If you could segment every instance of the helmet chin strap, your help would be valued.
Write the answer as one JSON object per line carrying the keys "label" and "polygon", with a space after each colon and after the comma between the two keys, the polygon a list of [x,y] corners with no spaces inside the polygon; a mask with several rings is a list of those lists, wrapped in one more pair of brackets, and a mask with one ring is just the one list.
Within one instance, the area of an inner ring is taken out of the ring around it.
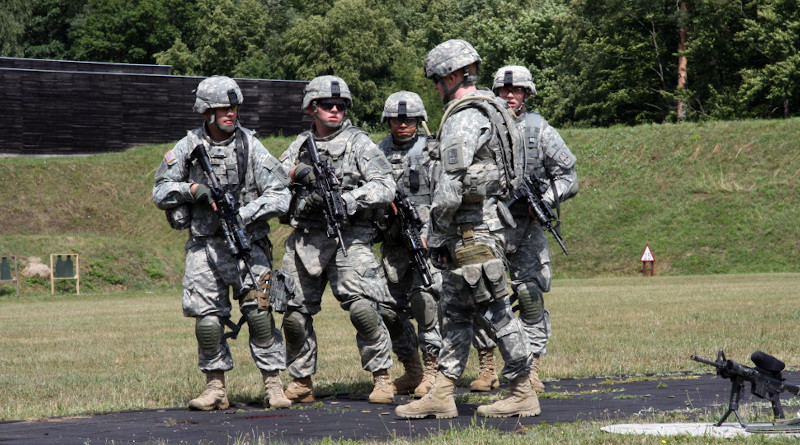
{"label": "helmet chin strap", "polygon": [[414,139],[415,135],[412,135],[412,136],[405,138],[398,138],[393,136],[394,141],[397,143],[401,144],[405,144],[409,142]]}
{"label": "helmet chin strap", "polygon": [[216,122],[215,114],[212,112],[208,120],[209,125],[213,125],[215,126],[219,129],[226,132],[231,132],[235,130],[235,126],[238,121],[238,119],[234,123],[234,125],[221,125]]}
{"label": "helmet chin strap", "polygon": [[446,104],[450,102],[453,98],[452,95],[460,88],[465,85],[472,85],[477,83],[478,73],[472,74],[469,73],[470,66],[464,67],[462,79],[450,89],[446,89],[444,82],[444,78],[439,78],[437,82],[441,82],[441,87],[444,94],[443,101]]}

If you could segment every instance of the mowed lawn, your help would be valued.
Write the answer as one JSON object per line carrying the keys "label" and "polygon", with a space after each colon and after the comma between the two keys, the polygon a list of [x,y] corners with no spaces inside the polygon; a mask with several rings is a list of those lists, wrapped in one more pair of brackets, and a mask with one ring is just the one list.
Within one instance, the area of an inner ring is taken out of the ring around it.
{"label": "mowed lawn", "polygon": [[[800,273],[702,276],[557,280],[545,300],[555,329],[541,368],[544,380],[556,378],[685,371],[710,372],[710,368],[689,360],[693,353],[713,359],[717,349],[724,348],[729,358],[749,365],[749,355],[757,349],[775,355],[795,369],[800,361],[798,340]],[[16,298],[6,296],[0,302],[0,383],[6,397],[0,408],[1,420],[147,408],[183,406],[201,391],[204,381],[196,366],[196,345],[193,319],[182,317],[179,292],[165,294],[68,295]],[[320,346],[319,372],[314,378],[318,392],[370,391],[370,374],[360,369],[354,329],[332,296],[326,293],[323,311],[314,319]],[[253,402],[261,399],[260,376],[249,356],[246,327],[238,340],[231,341],[236,367],[227,375],[231,401]],[[465,384],[477,374],[474,351],[461,383]],[[391,374],[398,375],[402,369],[394,367]]]}

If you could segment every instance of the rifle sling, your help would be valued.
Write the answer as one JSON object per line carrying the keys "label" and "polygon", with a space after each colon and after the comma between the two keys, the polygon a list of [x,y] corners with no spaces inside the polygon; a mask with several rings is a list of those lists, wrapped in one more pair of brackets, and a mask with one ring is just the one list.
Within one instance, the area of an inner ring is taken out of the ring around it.
{"label": "rifle sling", "polygon": [[561,235],[560,229],[561,225],[560,212],[560,201],[557,190],[555,182],[553,178],[549,178],[550,180],[551,188],[553,191],[555,210],[556,208],[556,222],[554,226],[553,225],[553,230],[560,235]]}
{"label": "rifle sling", "polygon": [[235,147],[237,159],[237,169],[239,178],[239,182],[236,192],[240,190],[245,186],[247,166],[247,163],[249,155],[249,147],[244,132],[237,125],[235,140]]}

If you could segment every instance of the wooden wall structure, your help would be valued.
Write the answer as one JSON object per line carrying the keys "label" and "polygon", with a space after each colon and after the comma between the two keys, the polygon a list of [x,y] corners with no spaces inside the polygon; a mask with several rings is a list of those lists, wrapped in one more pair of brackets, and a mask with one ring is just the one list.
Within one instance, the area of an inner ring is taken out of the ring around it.
{"label": "wooden wall structure", "polygon": [[[3,110],[0,120],[0,154],[23,155],[88,154],[122,150],[131,146],[176,141],[184,136],[187,130],[199,126],[203,119],[192,111],[195,96],[192,92],[203,77],[170,76],[171,66],[140,65],[6,58],[0,58],[0,106]],[[300,110],[303,89],[307,82],[253,79],[236,79],[245,97],[240,113],[242,126],[256,130],[261,136],[297,134],[310,126],[311,118]]]}

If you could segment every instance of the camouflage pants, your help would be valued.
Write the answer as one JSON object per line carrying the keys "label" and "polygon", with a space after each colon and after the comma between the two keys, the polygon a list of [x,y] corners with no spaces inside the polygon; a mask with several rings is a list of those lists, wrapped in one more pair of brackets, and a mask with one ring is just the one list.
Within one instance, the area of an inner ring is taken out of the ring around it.
{"label": "camouflage pants", "polygon": [[[221,323],[230,318],[232,306],[229,295],[232,287],[233,294],[238,296],[242,291],[242,279],[251,287],[253,281],[245,274],[240,274],[236,265],[237,260],[232,258],[222,237],[192,237],[186,244],[186,256],[182,303],[184,316],[199,319],[205,317],[213,317]],[[274,329],[272,341],[269,345],[257,345],[251,338],[249,346],[252,356],[258,368],[269,371],[285,369],[285,349],[282,336],[278,329]],[[203,354],[198,345],[198,365],[201,371],[227,371],[233,368],[233,359],[227,341],[223,340],[221,347],[215,354]],[[252,252],[252,264],[254,273],[259,277],[271,268],[270,260],[262,249],[254,245]],[[257,310],[255,304],[244,304],[239,307],[243,315],[252,310]]]}
{"label": "camouflage pants", "polygon": [[[429,263],[433,282],[429,288],[423,285],[421,275],[410,263],[404,246],[393,245],[385,243],[382,247],[383,263],[386,272],[388,288],[394,304],[392,308],[384,311],[384,319],[390,332],[394,351],[399,357],[406,357],[417,353],[417,347],[426,353],[438,356],[442,343],[438,313],[438,303],[442,283],[441,272]],[[417,322],[417,333],[415,338],[413,327],[408,319],[413,316]]]}
{"label": "camouflage pants", "polygon": [[[337,247],[337,240],[328,238],[325,233],[319,231],[304,233],[300,230],[294,230],[286,240],[286,252],[282,260],[281,270],[286,277],[285,283],[290,297],[287,311],[284,315],[284,329],[289,373],[294,378],[302,378],[315,374],[317,367],[318,344],[313,326],[313,316],[321,310],[322,296],[326,285],[330,283],[331,291],[343,309],[348,310],[356,302],[366,301],[378,312],[391,303],[382,269],[371,249],[371,242],[375,234],[371,228],[348,226],[342,231],[347,250],[347,257]],[[368,339],[357,333],[356,340],[360,355],[362,368],[370,372],[388,369],[393,363],[391,357],[392,345],[387,328],[379,316],[379,324],[376,337]],[[288,317],[295,317],[291,329],[287,328]]]}
{"label": "camouflage pants", "polygon": [[[504,229],[502,233],[511,280],[512,290],[516,294],[526,287],[531,290],[528,294],[532,296],[535,315],[532,320],[521,312],[519,316],[531,346],[532,352],[543,356],[546,352],[546,343],[551,335],[552,329],[549,312],[544,306],[542,294],[550,290],[551,279],[550,255],[546,237],[542,227],[529,216],[515,217],[517,227]],[[492,348],[494,344],[486,333],[476,329],[473,343],[477,349]]]}
{"label": "camouflage pants", "polygon": [[[441,297],[441,308],[443,339],[443,344],[439,359],[439,370],[450,378],[456,379],[463,373],[468,358],[471,341],[474,335],[474,325],[478,323],[498,346],[505,363],[501,374],[509,379],[527,375],[532,361],[532,354],[520,321],[511,310],[506,290],[502,296],[494,296],[487,300],[475,293],[474,279],[464,277],[464,265],[461,268],[443,271],[443,283]],[[475,232],[476,243],[489,245],[497,258],[502,258],[502,254],[494,236]],[[485,271],[487,262],[480,265]],[[506,277],[502,276],[503,284]]]}

